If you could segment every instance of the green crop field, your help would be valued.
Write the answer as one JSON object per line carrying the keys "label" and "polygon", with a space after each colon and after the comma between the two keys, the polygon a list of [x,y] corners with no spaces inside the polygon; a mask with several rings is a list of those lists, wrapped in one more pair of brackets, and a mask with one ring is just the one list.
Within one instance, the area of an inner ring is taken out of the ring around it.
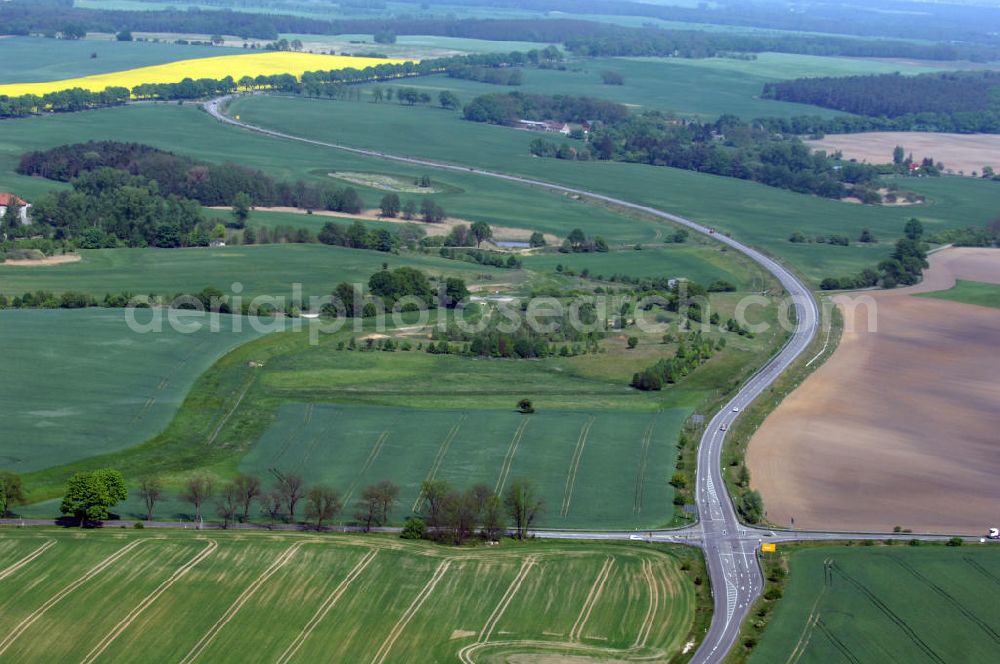
{"label": "green crop field", "polygon": [[233,332],[227,317],[214,317],[221,331],[211,332],[212,320],[195,312],[185,317],[192,331],[186,334],[166,327],[162,333],[140,334],[129,329],[123,309],[88,309],[84,310],[0,310],[0,342],[5,354],[3,378],[0,382],[0,401],[4,406],[4,434],[0,439],[0,468],[17,472],[26,472],[140,444],[160,431],[171,421],[191,385],[216,359],[238,344],[260,335],[246,325],[242,332]]}
{"label": "green crop field", "polygon": [[166,63],[180,60],[234,54],[234,50],[216,47],[195,47],[164,43],[140,42],[119,42],[110,38],[105,40],[60,40],[31,37],[9,37],[0,40],[0,83],[40,82],[80,77]]}
{"label": "green crop field", "polygon": [[276,245],[248,245],[214,248],[81,250],[82,259],[77,262],[45,267],[0,266],[0,291],[9,296],[39,289],[55,292],[74,290],[100,295],[123,292],[164,295],[198,292],[209,285],[230,294],[232,284],[241,283],[243,297],[266,295],[291,298],[294,284],[300,284],[303,297],[328,295],[340,281],[364,283],[387,262],[393,267],[404,264],[424,270],[431,274],[461,276],[474,283],[476,274],[486,270],[473,264],[418,254],[407,254],[405,259],[385,253],[318,244],[280,244]]}
{"label": "green crop field", "polygon": [[627,528],[652,526],[662,522],[665,509],[673,499],[672,487],[663,480],[672,474],[676,452],[676,432],[690,411],[680,408],[651,413],[552,410],[548,408],[528,417],[512,410],[428,410],[357,406],[294,405],[282,406],[274,424],[240,463],[239,470],[265,477],[269,468],[301,474],[308,483],[326,483],[340,488],[349,504],[358,498],[362,487],[389,477],[402,488],[397,514],[408,515],[418,503],[420,484],[425,479],[447,480],[452,486],[469,488],[481,482],[501,494],[513,477],[533,480],[547,508],[538,523],[551,528]]}
{"label": "green crop field", "polygon": [[0,658],[21,662],[135,661],[138,652],[146,661],[213,662],[308,662],[335,659],[354,662],[477,662],[545,655],[550,657],[583,656],[604,660],[669,659],[679,654],[686,641],[698,639],[707,592],[693,580],[704,571],[694,549],[595,543],[504,543],[498,548],[452,549],[386,537],[167,531],[146,534],[111,530],[83,532],[32,529],[4,531],[0,546],[4,562],[0,569]]}
{"label": "green crop field", "polygon": [[1000,285],[991,283],[962,280],[958,280],[955,286],[947,290],[920,294],[921,297],[926,297],[995,308],[1000,308]]}
{"label": "green crop field", "polygon": [[[817,284],[824,277],[854,273],[887,257],[908,218],[918,216],[930,231],[982,224],[992,219],[1000,201],[1000,188],[992,182],[969,178],[900,178],[900,188],[926,196],[928,203],[909,207],[865,206],[804,195],[751,182],[667,168],[614,162],[575,162],[531,157],[527,145],[538,135],[531,132],[467,122],[455,114],[432,108],[407,108],[394,104],[364,104],[364,113],[356,111],[358,104],[272,97],[238,99],[232,109],[246,121],[304,136],[512,172],[596,191],[676,212],[731,233],[734,237],[781,257]],[[787,241],[791,233],[846,235],[856,239],[864,228],[870,228],[881,243],[873,245],[794,244]],[[599,231],[611,241],[629,241],[608,227]]]}
{"label": "green crop field", "polygon": [[[913,662],[954,662],[995,661],[1000,655],[1000,638],[995,627],[1000,621],[1000,607],[994,597],[1000,583],[1000,551],[994,547],[965,547],[954,548],[940,546],[910,547],[824,547],[800,549],[789,556],[790,573],[783,599],[777,603],[769,626],[748,660],[752,662],[791,662],[806,663],[855,662],[864,664],[890,661]],[[824,561],[832,561],[832,582],[824,583]]]}

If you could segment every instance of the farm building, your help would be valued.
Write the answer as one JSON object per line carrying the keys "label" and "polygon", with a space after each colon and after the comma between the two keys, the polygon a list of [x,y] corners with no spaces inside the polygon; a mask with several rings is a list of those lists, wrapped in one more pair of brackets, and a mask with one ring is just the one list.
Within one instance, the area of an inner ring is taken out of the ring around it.
{"label": "farm building", "polygon": [[8,210],[11,206],[15,206],[18,210],[17,214],[21,223],[26,225],[30,223],[28,212],[31,206],[30,204],[11,193],[0,193],[0,218],[6,215]]}
{"label": "farm building", "polygon": [[541,131],[551,133],[559,133],[567,136],[571,130],[570,126],[566,123],[554,121],[534,121],[522,119],[518,121],[518,126],[522,128],[537,131]]}

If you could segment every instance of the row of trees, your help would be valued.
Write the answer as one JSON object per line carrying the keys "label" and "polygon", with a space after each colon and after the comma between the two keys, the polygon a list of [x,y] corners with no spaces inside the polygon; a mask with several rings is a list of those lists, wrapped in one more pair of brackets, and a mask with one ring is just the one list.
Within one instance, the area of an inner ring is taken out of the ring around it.
{"label": "row of trees", "polygon": [[[211,506],[225,526],[251,521],[254,508],[273,525],[277,522],[300,523],[299,507],[305,505],[300,516],[318,529],[338,518],[346,507],[342,493],[326,485],[308,486],[301,475],[273,470],[276,480],[269,490],[256,475],[240,474],[221,485],[211,475],[195,474],[183,482],[179,498],[191,506],[193,520],[201,522]],[[502,498],[485,485],[477,485],[464,492],[455,491],[445,480],[429,480],[422,482],[418,505],[422,519],[408,519],[402,537],[424,537],[461,544],[480,526],[482,535],[489,541],[495,541],[506,531],[508,515],[515,526],[515,533],[523,539],[544,507],[532,482],[515,478]],[[68,481],[60,509],[62,514],[79,521],[81,527],[110,519],[112,508],[128,499],[128,491],[123,473],[111,468],[75,473]],[[391,481],[385,480],[363,487],[354,506],[353,520],[367,530],[389,524],[400,495],[400,488]],[[165,484],[157,476],[139,479],[137,493],[143,504],[148,522],[153,520],[157,508],[167,497]],[[7,516],[9,506],[24,504],[25,496],[20,476],[3,471],[0,475],[0,516]]]}

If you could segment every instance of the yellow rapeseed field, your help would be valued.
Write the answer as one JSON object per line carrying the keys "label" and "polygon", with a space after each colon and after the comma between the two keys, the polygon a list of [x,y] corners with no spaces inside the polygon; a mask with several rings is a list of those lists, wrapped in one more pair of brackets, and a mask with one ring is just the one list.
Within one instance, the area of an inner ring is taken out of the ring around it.
{"label": "yellow rapeseed field", "polygon": [[113,86],[131,88],[143,84],[177,83],[186,78],[202,78],[221,79],[231,75],[236,81],[245,76],[291,74],[297,77],[307,71],[325,71],[349,68],[361,69],[381,64],[397,64],[405,61],[389,59],[326,55],[292,52],[262,52],[184,60],[164,64],[70,79],[35,83],[19,83],[0,85],[0,95],[17,96],[28,94],[40,95],[75,88],[80,88],[97,92]]}

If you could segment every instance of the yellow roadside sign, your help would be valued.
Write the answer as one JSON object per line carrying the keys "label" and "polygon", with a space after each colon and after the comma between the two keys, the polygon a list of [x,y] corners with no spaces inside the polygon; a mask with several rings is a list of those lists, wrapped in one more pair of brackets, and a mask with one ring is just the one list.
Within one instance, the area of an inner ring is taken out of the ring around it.
{"label": "yellow roadside sign", "polygon": [[761,551],[766,553],[767,552],[776,552],[776,544],[772,543],[761,543]]}

